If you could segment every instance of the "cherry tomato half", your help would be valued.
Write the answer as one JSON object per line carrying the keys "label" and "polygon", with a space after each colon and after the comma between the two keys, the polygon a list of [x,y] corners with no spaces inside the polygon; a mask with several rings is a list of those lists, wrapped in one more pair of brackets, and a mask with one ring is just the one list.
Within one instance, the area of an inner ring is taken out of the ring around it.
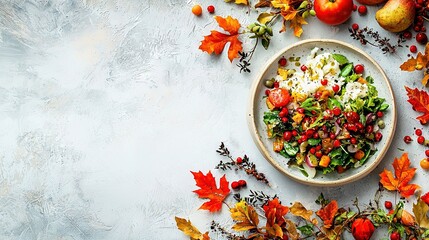
{"label": "cherry tomato half", "polygon": [[290,102],[290,98],[291,98],[289,93],[288,90],[287,90],[283,88],[276,88],[271,90],[269,96],[268,95],[269,100],[276,108],[280,108],[285,106]]}

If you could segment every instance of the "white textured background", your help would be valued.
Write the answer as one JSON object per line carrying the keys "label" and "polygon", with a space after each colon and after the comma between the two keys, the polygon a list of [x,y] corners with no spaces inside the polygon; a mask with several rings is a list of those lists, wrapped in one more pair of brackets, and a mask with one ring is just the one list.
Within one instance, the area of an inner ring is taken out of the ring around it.
{"label": "white textured background", "polygon": [[[245,26],[256,19],[257,13],[246,14],[247,8],[218,1],[201,1],[204,11],[203,16],[197,18],[189,12],[194,2],[182,0],[105,0],[0,0],[0,239],[12,240],[87,239],[187,239],[176,227],[173,216],[189,218],[203,231],[207,230],[212,217],[226,223],[228,212],[213,215],[197,210],[203,201],[190,192],[196,188],[190,170],[208,172],[222,159],[214,152],[223,140],[235,156],[246,154],[256,163],[259,170],[267,174],[274,187],[269,188],[248,178],[249,188],[273,194],[277,192],[285,203],[301,200],[309,207],[315,207],[314,200],[322,190],[327,198],[338,198],[341,205],[349,206],[356,195],[364,202],[372,197],[377,185],[379,172],[386,166],[390,168],[391,159],[403,153],[396,148],[406,148],[415,167],[424,155],[424,148],[414,143],[407,147],[402,140],[403,136],[413,134],[414,128],[421,125],[414,119],[417,115],[405,100],[406,96],[403,86],[419,87],[420,73],[400,73],[399,66],[406,58],[409,49],[403,48],[393,55],[384,55],[376,48],[362,47],[384,67],[394,87],[399,111],[398,131],[385,160],[371,175],[356,183],[336,188],[305,187],[286,178],[265,161],[254,146],[247,128],[245,115],[251,83],[257,72],[271,55],[290,43],[298,41],[289,29],[286,34],[276,34],[268,52],[259,47],[252,62],[252,74],[239,74],[239,69],[229,62],[224,53],[221,57],[211,56],[198,50],[199,42],[217,25],[205,9],[210,4],[216,5],[216,14],[223,16],[233,15]],[[354,22],[379,29],[373,17],[377,7],[370,7],[368,16],[362,17],[354,13],[352,19],[339,27],[329,27],[312,18],[301,39],[316,38],[335,38],[360,46],[348,36],[347,27]],[[424,184],[429,174],[418,167],[417,182],[421,184],[425,193],[429,190]],[[228,172],[228,180],[247,179],[243,174]],[[249,49],[252,42],[245,38],[245,48]],[[385,198],[393,199],[393,194],[385,194]],[[214,170],[215,177],[223,174]],[[427,126],[423,131],[429,137]]]}

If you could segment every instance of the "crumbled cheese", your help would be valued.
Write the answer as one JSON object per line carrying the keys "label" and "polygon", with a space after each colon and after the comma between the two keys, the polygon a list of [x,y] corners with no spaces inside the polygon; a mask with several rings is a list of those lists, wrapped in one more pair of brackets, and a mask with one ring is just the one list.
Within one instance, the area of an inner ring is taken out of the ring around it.
{"label": "crumbled cheese", "polygon": [[362,84],[358,82],[350,82],[346,84],[345,88],[345,92],[342,98],[342,102],[345,103],[351,101],[349,100],[354,100],[358,98],[362,98],[366,96],[367,96],[368,90],[368,88],[366,84]]}
{"label": "crumbled cheese", "polygon": [[318,55],[319,48],[314,48],[311,52],[304,64],[308,69],[304,71],[299,70],[292,74],[289,78],[285,79],[281,77],[276,77],[276,80],[280,80],[280,86],[287,89],[291,91],[292,95],[296,94],[303,95],[307,97],[314,94],[318,89],[322,87],[320,80],[324,79],[328,79],[328,84],[324,88],[330,89],[336,84],[341,87],[344,83],[344,78],[339,76],[341,70],[338,62],[333,58],[331,53],[326,52]]}

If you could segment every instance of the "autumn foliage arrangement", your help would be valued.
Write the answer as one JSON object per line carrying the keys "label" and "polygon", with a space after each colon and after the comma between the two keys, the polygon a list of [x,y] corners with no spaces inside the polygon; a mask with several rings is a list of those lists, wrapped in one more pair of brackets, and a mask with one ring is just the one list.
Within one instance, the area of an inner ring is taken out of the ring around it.
{"label": "autumn foliage arrangement", "polygon": [[[192,172],[198,189],[193,192],[203,199],[208,199],[200,207],[200,209],[215,212],[222,211],[223,206],[227,206],[231,218],[233,222],[232,226],[224,226],[212,220],[210,231],[202,232],[195,227],[190,220],[179,217],[175,218],[178,229],[192,239],[232,239],[236,240],[255,239],[297,239],[343,239],[343,232],[348,232],[357,240],[369,240],[377,229],[383,226],[379,231],[386,231],[391,239],[424,239],[429,237],[429,192],[422,196],[416,196],[416,200],[412,206],[412,213],[406,210],[406,204],[416,193],[421,187],[412,183],[416,169],[412,167],[407,152],[399,158],[395,158],[392,165],[394,172],[386,169],[380,173],[380,183],[373,200],[368,205],[360,204],[356,198],[353,202],[352,207],[340,207],[335,199],[326,199],[322,193],[315,201],[320,207],[314,210],[306,208],[301,202],[297,201],[289,206],[285,205],[276,195],[270,197],[261,191],[250,190],[251,195],[242,197],[239,192],[232,194],[225,173],[219,180],[219,186],[212,173]],[[248,170],[249,168],[239,166],[243,164],[243,158],[239,157],[233,163],[230,151],[222,144],[217,152],[221,155],[227,157],[228,161],[222,161],[215,167],[221,171],[236,170]],[[394,204],[387,200],[382,207],[380,199],[385,189],[400,195],[400,200]],[[246,156],[246,162],[256,170],[255,166]],[[233,195],[233,199],[228,200],[229,195]]]}

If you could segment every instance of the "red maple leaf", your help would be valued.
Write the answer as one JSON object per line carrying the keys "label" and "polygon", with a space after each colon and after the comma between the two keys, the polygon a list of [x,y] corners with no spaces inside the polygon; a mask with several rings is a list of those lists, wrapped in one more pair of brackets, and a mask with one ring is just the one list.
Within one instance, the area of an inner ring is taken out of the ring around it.
{"label": "red maple leaf", "polygon": [[380,175],[380,182],[383,186],[385,188],[391,191],[399,191],[400,195],[407,198],[413,195],[420,186],[415,184],[409,184],[415,174],[416,168],[410,168],[410,161],[408,158],[408,154],[404,153],[399,159],[395,158],[392,165],[395,171],[395,177],[391,171],[385,169]]}
{"label": "red maple leaf", "polygon": [[203,51],[205,51],[210,54],[214,53],[218,55],[221,54],[225,46],[228,42],[230,43],[228,51],[228,57],[231,62],[235,58],[239,56],[238,52],[242,50],[242,42],[238,39],[239,33],[239,29],[241,26],[237,19],[233,18],[229,16],[227,18],[223,18],[219,16],[215,16],[216,21],[218,22],[219,26],[229,33],[230,35],[213,30],[212,30],[210,35],[204,37],[204,39],[199,47]]}
{"label": "red maple leaf", "polygon": [[325,228],[329,228],[331,227],[336,213],[337,213],[338,209],[338,205],[336,200],[333,200],[323,208],[317,211],[316,214],[316,215],[320,217],[320,219],[324,221],[324,226]]}
{"label": "red maple leaf", "polygon": [[420,124],[425,124],[429,122],[429,94],[423,90],[420,90],[416,88],[414,89],[408,88],[410,87],[405,86],[407,93],[408,98],[409,96],[408,102],[412,105],[414,110],[422,113],[424,114],[416,118],[422,123]]}
{"label": "red maple leaf", "polygon": [[223,200],[230,194],[229,184],[224,174],[220,179],[220,188],[217,188],[215,180],[213,176],[210,171],[205,176],[201,171],[197,172],[191,172],[193,175],[197,186],[201,188],[193,191],[193,192],[197,194],[200,198],[206,199],[210,199],[210,200],[201,205],[200,209],[208,210],[211,212],[215,212],[220,210],[222,206]]}
{"label": "red maple leaf", "polygon": [[267,225],[272,226],[277,223],[281,227],[285,222],[284,216],[288,213],[289,209],[287,206],[284,206],[280,203],[278,198],[274,198],[273,200],[267,201],[269,202],[265,205],[263,207],[267,221]]}

